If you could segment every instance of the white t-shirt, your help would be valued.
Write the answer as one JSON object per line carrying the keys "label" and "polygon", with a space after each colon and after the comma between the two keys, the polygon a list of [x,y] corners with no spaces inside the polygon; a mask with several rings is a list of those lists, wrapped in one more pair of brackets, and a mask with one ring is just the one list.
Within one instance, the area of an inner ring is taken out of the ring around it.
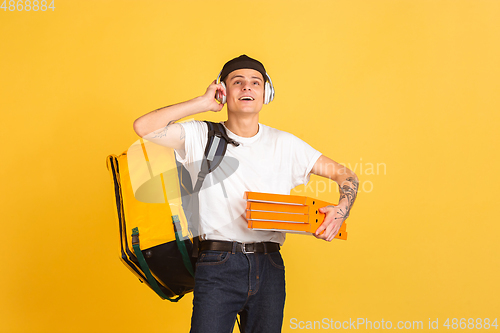
{"label": "white t-shirt", "polygon": [[[235,241],[247,243],[268,241],[283,244],[285,237],[284,232],[253,230],[248,228],[248,223],[245,218],[246,208],[245,191],[281,194],[289,195],[291,190],[295,187],[309,182],[310,172],[321,153],[294,135],[259,123],[259,131],[254,137],[241,137],[231,132],[224,126],[229,137],[241,144],[237,148],[228,143],[225,156],[232,157],[227,159],[234,163],[223,161],[216,170],[208,174],[199,193],[200,213],[200,233],[201,239]],[[174,151],[177,159],[189,171],[194,188],[207,142],[208,128],[206,123],[198,121],[189,121],[181,124],[185,131],[185,150],[180,152]],[[184,159],[179,153],[185,153]]]}

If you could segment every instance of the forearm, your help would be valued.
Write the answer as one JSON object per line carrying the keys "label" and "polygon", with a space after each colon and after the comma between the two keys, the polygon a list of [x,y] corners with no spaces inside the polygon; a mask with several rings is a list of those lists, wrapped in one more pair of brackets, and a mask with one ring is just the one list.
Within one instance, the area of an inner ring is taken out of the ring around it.
{"label": "forearm", "polygon": [[340,197],[338,206],[333,206],[321,207],[319,211],[326,214],[324,222],[320,226],[315,233],[316,237],[324,240],[331,241],[338,232],[344,220],[348,217],[357,195],[358,189],[358,179],[355,173],[347,168],[323,155],[316,161],[312,169],[312,173],[329,179],[335,181],[339,186]]}
{"label": "forearm", "polygon": [[343,175],[338,177],[336,181],[338,183],[339,187],[340,196],[338,206],[340,208],[339,217],[345,220],[349,215],[351,209],[357,196],[359,182],[357,177],[355,173],[349,170]]}
{"label": "forearm", "polygon": [[199,113],[209,111],[202,97],[196,97],[196,98],[180,103],[164,107],[150,112],[142,116],[135,120],[133,126],[136,133],[142,137],[161,128],[169,125],[180,119]]}

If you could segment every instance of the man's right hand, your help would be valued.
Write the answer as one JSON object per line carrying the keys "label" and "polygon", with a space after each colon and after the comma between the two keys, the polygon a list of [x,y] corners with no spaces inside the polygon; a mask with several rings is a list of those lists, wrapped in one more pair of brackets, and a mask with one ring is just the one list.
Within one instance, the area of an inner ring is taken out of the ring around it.
{"label": "man's right hand", "polygon": [[204,102],[207,110],[217,112],[221,111],[224,106],[224,104],[218,102],[215,97],[218,92],[222,95],[226,95],[226,92],[222,84],[217,84],[215,79],[208,87],[204,95],[200,97],[204,100]]}

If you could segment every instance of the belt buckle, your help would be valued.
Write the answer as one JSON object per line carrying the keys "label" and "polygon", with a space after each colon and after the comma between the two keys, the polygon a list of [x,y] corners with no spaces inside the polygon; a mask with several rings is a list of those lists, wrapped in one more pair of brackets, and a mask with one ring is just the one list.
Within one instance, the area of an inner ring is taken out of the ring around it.
{"label": "belt buckle", "polygon": [[[248,254],[255,253],[255,251],[247,251],[246,249],[246,245],[254,245],[254,243],[243,243],[241,244],[242,250],[242,251],[244,254]],[[255,249],[256,248],[252,249],[255,250]]]}

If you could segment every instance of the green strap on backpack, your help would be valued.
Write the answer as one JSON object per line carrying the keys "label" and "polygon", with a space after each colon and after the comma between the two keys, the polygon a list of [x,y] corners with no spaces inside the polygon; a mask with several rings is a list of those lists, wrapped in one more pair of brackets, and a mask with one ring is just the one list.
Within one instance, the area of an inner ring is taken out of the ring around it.
{"label": "green strap on backpack", "polygon": [[185,267],[194,278],[194,272],[191,261],[189,260],[190,256],[188,253],[185,242],[181,240],[182,236],[182,233],[179,219],[177,215],[173,215],[172,218],[175,230],[176,243],[177,243],[179,250],[181,253]]}
{"label": "green strap on backpack", "polygon": [[132,245],[136,256],[142,270],[146,274],[147,281],[152,288],[159,296],[172,302],[176,302],[181,299],[185,295],[181,295],[176,298],[171,298],[165,295],[160,288],[156,280],[153,276],[146,261],[140,248],[139,235],[139,231],[137,227],[132,229]]}

